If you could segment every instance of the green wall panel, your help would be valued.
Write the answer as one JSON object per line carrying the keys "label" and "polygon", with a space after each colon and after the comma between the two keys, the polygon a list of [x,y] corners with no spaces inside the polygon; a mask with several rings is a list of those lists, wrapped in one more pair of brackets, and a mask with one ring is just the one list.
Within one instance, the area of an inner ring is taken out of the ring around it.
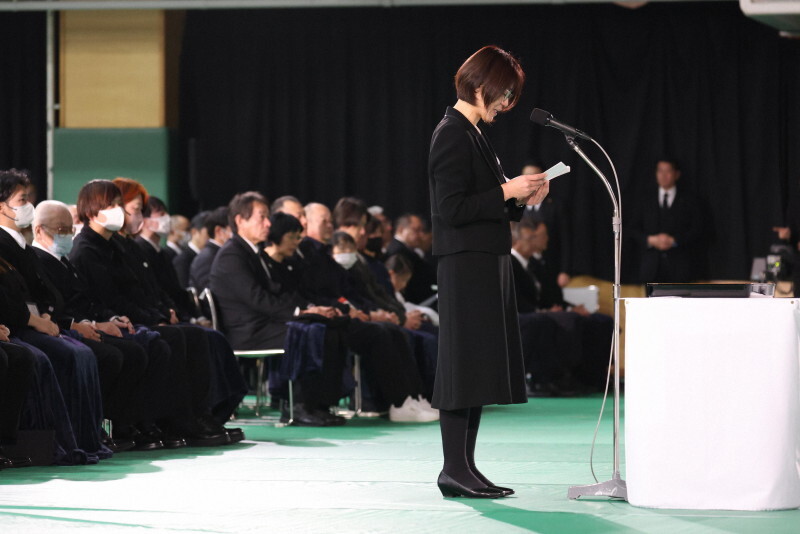
{"label": "green wall panel", "polygon": [[166,128],[124,129],[87,129],[57,128],[54,135],[54,198],[69,204],[75,204],[80,188],[88,181],[94,179],[111,179],[122,176],[134,179],[142,183],[150,194],[157,196],[169,204],[169,186],[171,141],[170,131]]}

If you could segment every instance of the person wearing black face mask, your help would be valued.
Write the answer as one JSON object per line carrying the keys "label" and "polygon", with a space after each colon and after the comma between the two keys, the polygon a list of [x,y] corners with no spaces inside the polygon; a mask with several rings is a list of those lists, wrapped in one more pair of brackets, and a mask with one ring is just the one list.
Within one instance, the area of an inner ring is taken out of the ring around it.
{"label": "person wearing black face mask", "polygon": [[383,249],[383,226],[380,220],[377,217],[373,216],[368,219],[366,227],[365,229],[367,237],[364,249],[364,254],[369,256],[374,259],[381,261],[385,261],[385,255]]}

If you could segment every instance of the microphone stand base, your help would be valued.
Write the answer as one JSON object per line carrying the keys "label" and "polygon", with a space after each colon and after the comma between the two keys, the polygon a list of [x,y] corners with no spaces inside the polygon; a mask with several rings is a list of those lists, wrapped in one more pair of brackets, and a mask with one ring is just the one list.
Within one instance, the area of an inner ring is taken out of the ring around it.
{"label": "microphone stand base", "polygon": [[598,496],[602,496],[620,499],[627,501],[627,488],[626,481],[621,479],[617,473],[613,478],[609,480],[595,484],[578,486],[571,486],[568,490],[568,498],[573,500],[581,497]]}

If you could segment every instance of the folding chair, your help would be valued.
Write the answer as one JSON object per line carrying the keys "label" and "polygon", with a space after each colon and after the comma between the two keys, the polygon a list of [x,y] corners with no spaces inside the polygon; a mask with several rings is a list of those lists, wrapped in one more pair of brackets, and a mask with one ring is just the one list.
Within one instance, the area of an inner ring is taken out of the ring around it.
{"label": "folding chair", "polygon": [[[255,416],[260,416],[260,409],[266,396],[264,375],[265,359],[271,357],[284,356],[285,352],[283,348],[278,349],[240,350],[233,349],[234,355],[238,358],[251,358],[256,360],[257,376]],[[212,293],[209,288],[203,290],[200,298],[206,301],[211,317],[212,325],[214,329],[221,331],[222,325],[220,314],[218,310]],[[286,423],[277,423],[276,426],[290,426],[293,422],[294,411],[293,390],[293,383],[290,379],[288,385],[289,421]]]}

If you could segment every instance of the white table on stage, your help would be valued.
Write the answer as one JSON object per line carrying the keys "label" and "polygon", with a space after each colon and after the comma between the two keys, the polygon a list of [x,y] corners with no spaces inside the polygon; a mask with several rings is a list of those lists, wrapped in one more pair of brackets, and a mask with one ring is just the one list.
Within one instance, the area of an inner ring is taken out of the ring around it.
{"label": "white table on stage", "polygon": [[754,298],[705,299],[668,298],[626,299],[625,350],[625,425],[626,475],[629,503],[641,507],[690,509],[767,510],[800,507],[800,365],[798,331],[800,299]]}

